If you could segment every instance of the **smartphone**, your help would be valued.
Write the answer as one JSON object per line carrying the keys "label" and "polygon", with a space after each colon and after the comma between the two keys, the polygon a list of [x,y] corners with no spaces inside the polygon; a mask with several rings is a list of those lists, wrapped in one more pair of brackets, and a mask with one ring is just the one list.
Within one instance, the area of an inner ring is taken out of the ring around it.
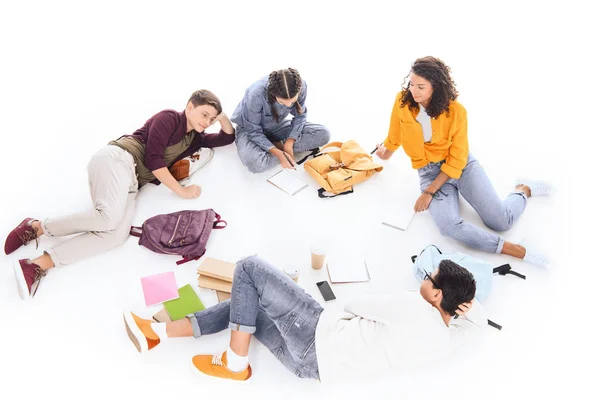
{"label": "smartphone", "polygon": [[336,299],[336,297],[333,292],[328,282],[326,281],[320,281],[322,282],[317,282],[316,284],[323,297],[325,301],[330,301]]}

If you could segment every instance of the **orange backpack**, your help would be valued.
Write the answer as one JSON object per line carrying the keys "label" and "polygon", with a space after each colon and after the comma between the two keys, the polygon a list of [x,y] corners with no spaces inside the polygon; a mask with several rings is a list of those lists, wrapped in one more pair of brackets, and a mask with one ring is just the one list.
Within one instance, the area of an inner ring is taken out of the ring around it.
{"label": "orange backpack", "polygon": [[[345,142],[332,142],[322,147],[320,153],[310,160],[304,163],[304,168],[319,184],[322,188],[318,190],[319,197],[323,198],[334,197],[338,195],[353,193],[353,185],[366,180],[376,172],[380,172],[384,167],[374,162],[370,154],[363,150],[357,142],[353,140]],[[324,194],[325,191],[333,194],[333,196]]]}

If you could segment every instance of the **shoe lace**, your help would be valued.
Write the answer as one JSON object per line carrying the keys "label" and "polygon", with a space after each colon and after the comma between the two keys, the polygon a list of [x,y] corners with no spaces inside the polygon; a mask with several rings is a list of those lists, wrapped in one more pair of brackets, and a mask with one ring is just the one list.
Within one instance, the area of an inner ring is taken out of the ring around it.
{"label": "shoe lace", "polygon": [[216,355],[213,355],[211,363],[214,365],[222,366],[223,364],[222,359],[222,355],[220,354]]}
{"label": "shoe lace", "polygon": [[22,235],[18,236],[21,241],[23,245],[27,245],[29,243],[33,240],[35,240],[36,244],[36,251],[37,249],[39,244],[37,232],[38,234],[38,232],[37,228],[33,228],[30,230],[26,230]]}
{"label": "shoe lace", "polygon": [[46,272],[39,267],[38,266],[35,270],[34,280],[31,286],[35,285],[35,289],[31,296],[32,298],[34,297],[36,293],[42,278],[46,276]]}

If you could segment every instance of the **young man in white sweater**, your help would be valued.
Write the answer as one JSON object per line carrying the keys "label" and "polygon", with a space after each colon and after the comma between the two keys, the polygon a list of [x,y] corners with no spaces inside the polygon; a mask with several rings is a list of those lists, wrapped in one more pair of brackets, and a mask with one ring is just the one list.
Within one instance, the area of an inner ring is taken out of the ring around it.
{"label": "young man in white sweater", "polygon": [[234,275],[231,299],[172,323],[155,323],[129,312],[124,313],[126,331],[139,352],[150,350],[168,338],[191,336],[197,337],[231,329],[230,347],[220,355],[197,355],[192,358],[193,369],[206,376],[239,381],[250,381],[253,374],[247,358],[252,334],[273,353],[286,367],[299,377],[319,379],[323,382],[349,379],[351,376],[385,372],[415,361],[423,362],[427,354],[445,355],[463,345],[487,324],[481,305],[474,299],[476,286],[472,274],[452,261],[443,260],[432,275],[426,275],[419,292],[407,291],[396,295],[369,297],[347,304],[342,315],[326,310],[290,278],[264,260],[255,255],[238,261]]}

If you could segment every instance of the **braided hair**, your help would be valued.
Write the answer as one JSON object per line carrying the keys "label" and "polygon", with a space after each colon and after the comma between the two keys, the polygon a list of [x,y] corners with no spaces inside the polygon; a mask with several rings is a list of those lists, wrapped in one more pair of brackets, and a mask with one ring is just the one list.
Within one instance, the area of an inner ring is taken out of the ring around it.
{"label": "braided hair", "polygon": [[[279,122],[279,115],[275,107],[276,97],[284,99],[290,99],[299,94],[302,88],[302,80],[298,71],[292,68],[287,68],[289,69],[274,71],[269,74],[267,90],[267,99],[271,107],[272,114],[277,122]],[[302,106],[296,100],[295,107],[298,114],[303,114]]]}
{"label": "braided hair", "polygon": [[[436,118],[444,112],[448,115],[450,102],[457,99],[459,94],[450,75],[451,69],[447,66],[440,59],[430,56],[416,59],[411,68],[411,73],[415,74],[425,79],[430,82],[433,88],[433,94],[429,105],[426,111],[429,117]],[[402,87],[402,97],[401,108],[408,104],[410,109],[419,111],[419,105],[414,99],[409,89],[410,83],[405,86],[406,80],[410,75],[410,72],[404,79]]]}

